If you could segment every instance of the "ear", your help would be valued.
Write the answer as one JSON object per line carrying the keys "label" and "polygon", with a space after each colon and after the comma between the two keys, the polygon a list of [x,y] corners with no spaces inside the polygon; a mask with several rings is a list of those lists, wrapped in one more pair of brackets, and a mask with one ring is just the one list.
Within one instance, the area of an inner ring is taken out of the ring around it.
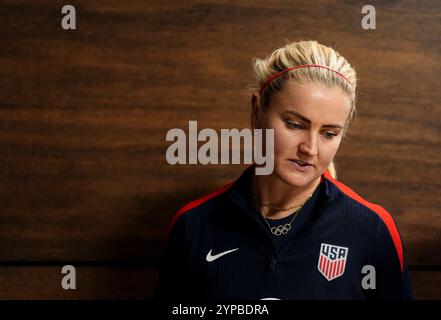
{"label": "ear", "polygon": [[252,129],[261,127],[260,126],[259,122],[260,120],[260,115],[263,110],[261,106],[260,95],[256,92],[252,94],[251,99],[251,114],[250,121],[251,127]]}

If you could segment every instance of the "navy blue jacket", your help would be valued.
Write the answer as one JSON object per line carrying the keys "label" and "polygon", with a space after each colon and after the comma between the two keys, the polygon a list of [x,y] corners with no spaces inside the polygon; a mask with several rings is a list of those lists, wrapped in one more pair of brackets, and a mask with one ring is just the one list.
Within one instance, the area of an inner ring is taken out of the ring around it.
{"label": "navy blue jacket", "polygon": [[[273,299],[412,299],[410,280],[402,240],[392,217],[384,208],[363,199],[348,187],[332,178],[327,170],[321,177],[321,183],[312,196],[299,212],[287,234],[277,237],[271,233],[264,219],[253,207],[250,189],[250,179],[255,167],[249,167],[235,182],[184,206],[173,218],[168,230],[165,244],[162,251],[156,299],[178,300]],[[271,221],[272,226],[287,223],[293,218],[289,217]]]}

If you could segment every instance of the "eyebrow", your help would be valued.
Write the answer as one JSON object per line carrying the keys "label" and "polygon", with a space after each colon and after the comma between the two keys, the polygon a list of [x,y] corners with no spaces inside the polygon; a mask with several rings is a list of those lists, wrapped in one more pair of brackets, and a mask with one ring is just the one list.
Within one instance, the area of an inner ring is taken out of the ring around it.
{"label": "eyebrow", "polygon": [[[310,124],[311,122],[311,120],[310,120],[304,116],[297,112],[291,110],[287,110],[284,112],[292,114],[296,116],[301,119]],[[342,125],[338,124],[325,124],[327,125],[323,125],[323,127],[338,128],[345,128]]]}

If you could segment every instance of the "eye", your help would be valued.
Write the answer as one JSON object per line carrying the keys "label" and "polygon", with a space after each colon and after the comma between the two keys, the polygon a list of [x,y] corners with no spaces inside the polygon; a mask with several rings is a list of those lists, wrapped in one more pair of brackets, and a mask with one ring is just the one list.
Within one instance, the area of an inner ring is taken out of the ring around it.
{"label": "eye", "polygon": [[337,134],[332,132],[323,132],[324,135],[326,139],[330,139],[329,140],[336,136],[337,136]]}
{"label": "eye", "polygon": [[301,129],[303,128],[299,123],[290,121],[287,121],[288,126],[295,129]]}

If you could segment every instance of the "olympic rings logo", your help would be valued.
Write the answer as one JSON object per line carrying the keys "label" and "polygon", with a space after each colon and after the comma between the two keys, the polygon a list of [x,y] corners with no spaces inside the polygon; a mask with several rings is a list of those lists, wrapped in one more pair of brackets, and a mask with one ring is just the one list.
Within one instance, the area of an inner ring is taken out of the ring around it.
{"label": "olympic rings logo", "polygon": [[276,227],[272,227],[271,230],[272,233],[278,236],[282,235],[283,234],[287,234],[291,228],[291,225],[287,223],[288,224],[282,225],[280,225]]}

